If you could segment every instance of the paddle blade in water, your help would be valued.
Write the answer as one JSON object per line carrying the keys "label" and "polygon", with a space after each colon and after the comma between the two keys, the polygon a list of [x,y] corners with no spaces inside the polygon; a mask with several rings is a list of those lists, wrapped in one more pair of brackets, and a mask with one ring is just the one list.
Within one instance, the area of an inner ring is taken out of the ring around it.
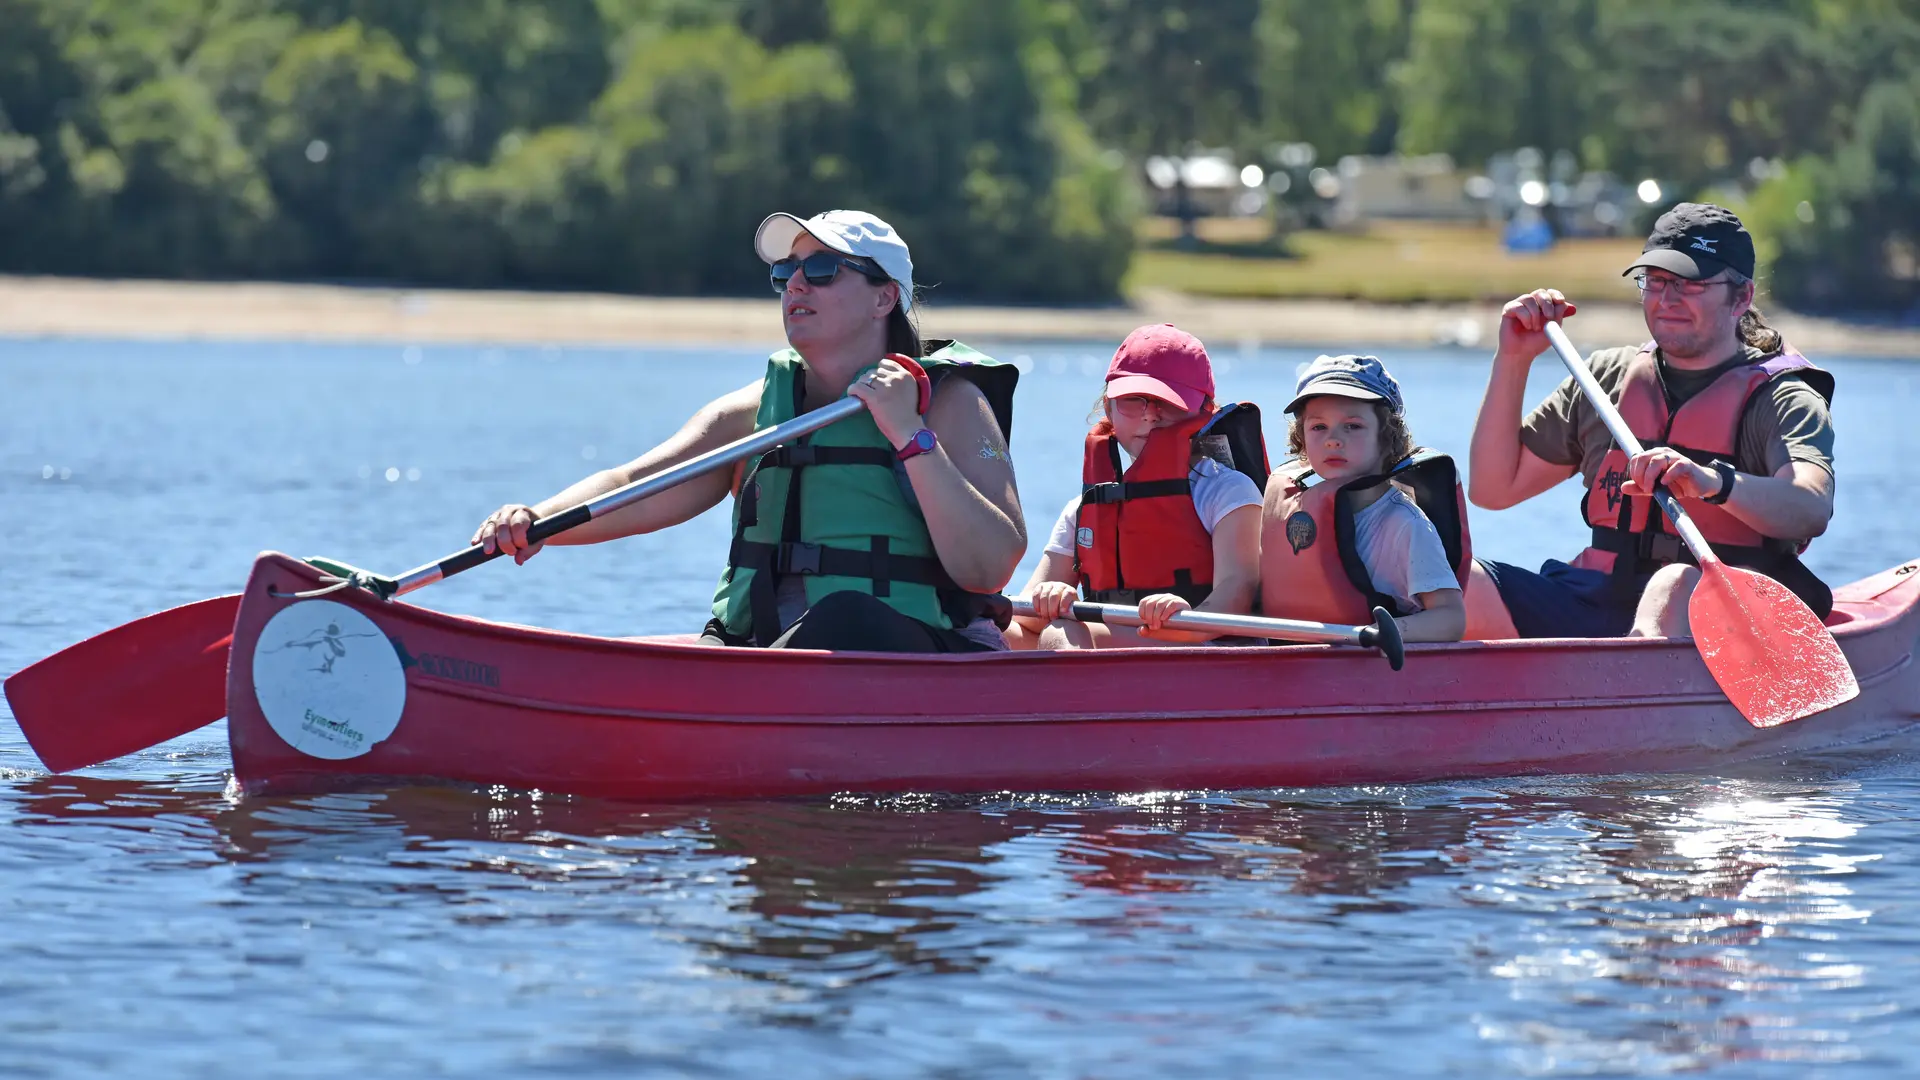
{"label": "paddle blade in water", "polygon": [[17,722],[40,760],[55,773],[81,768],[153,746],[216,721],[226,714],[225,690],[228,654],[240,597],[229,594],[153,614],[105,632],[35,663],[5,681],[3,690]]}
{"label": "paddle blade in water", "polygon": [[1709,670],[1734,706],[1756,727],[1775,726],[1829,709],[1857,696],[1860,689],[1848,661],[1830,632],[1799,597],[1770,577],[1721,563],[1706,567],[1689,603],[1689,620],[1699,650]]}

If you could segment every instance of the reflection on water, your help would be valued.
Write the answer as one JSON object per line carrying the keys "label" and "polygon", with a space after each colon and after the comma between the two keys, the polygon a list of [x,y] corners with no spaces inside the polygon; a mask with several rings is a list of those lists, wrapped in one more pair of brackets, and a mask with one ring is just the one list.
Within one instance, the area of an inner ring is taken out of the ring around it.
{"label": "reflection on water", "polygon": [[[419,787],[295,798],[229,799],[215,777],[164,782],[45,776],[16,780],[6,798],[12,892],[34,916],[1,930],[18,968],[65,971],[67,987],[36,992],[39,1003],[150,993],[173,1002],[173,1031],[145,1030],[164,1047],[189,1030],[267,1048],[280,1040],[247,1024],[263,996],[295,999],[350,1031],[430,1023],[465,1031],[464,1050],[407,1051],[421,1062],[651,1063],[740,1073],[857,1050],[905,1071],[940,1061],[986,1073],[1032,1058],[1084,1057],[1092,1073],[1170,1069],[1196,1052],[1223,1071],[1284,1069],[1327,1047],[1396,1074],[1678,1072],[1742,1065],[1888,1064],[1907,1053],[1885,1037],[1911,1006],[1911,950],[1878,947],[1912,929],[1907,899],[1882,868],[1906,860],[1905,798],[1885,804],[1861,781],[1608,781],[1326,792],[1166,793],[1145,796],[845,797],[832,801],[638,807],[527,792]],[[82,1011],[44,1009],[19,1061],[46,1060],[95,1034]],[[77,914],[119,910],[113,931],[76,932]],[[512,1008],[527,1019],[494,1031],[470,1015]],[[104,1065],[136,1059],[135,1043],[91,1052]],[[219,1071],[220,1057],[203,1048],[172,1055]],[[663,1058],[659,1048],[690,1028],[702,1033]],[[153,915],[128,911],[154,882]]]}

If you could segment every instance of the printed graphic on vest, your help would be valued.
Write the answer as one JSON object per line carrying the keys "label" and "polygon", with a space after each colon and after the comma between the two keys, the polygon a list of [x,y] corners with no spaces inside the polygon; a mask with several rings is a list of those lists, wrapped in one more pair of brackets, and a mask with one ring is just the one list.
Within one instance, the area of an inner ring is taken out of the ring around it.
{"label": "printed graphic on vest", "polygon": [[1611,469],[1597,477],[1597,485],[1605,495],[1607,502],[1607,508],[1610,512],[1617,511],[1623,499],[1622,487],[1628,475],[1624,469]]}
{"label": "printed graphic on vest", "polygon": [[318,599],[293,604],[274,615],[263,629],[251,660],[256,700],[271,729],[296,750],[317,758],[337,760],[361,756],[393,733],[403,711],[406,692],[402,662],[394,646],[369,618],[348,605]]}
{"label": "printed graphic on vest", "polygon": [[1303,510],[1294,512],[1286,521],[1285,531],[1288,542],[1296,555],[1312,545],[1317,537],[1317,527],[1311,515]]}
{"label": "printed graphic on vest", "polygon": [[1090,549],[1095,545],[1095,531],[1090,527],[1079,527],[1076,532],[1076,542],[1077,546]]}

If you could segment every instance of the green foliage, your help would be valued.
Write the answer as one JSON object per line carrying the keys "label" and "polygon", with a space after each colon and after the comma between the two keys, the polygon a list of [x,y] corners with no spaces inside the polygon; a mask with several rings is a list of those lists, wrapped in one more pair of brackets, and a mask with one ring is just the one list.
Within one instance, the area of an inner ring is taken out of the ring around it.
{"label": "green foliage", "polygon": [[1600,59],[1592,46],[1603,0],[1536,0],[1527,4],[1501,0],[1423,0],[1414,15],[1407,58],[1393,74],[1403,102],[1400,147],[1414,153],[1444,151],[1471,162],[1500,151],[1528,145],[1547,151],[1580,149],[1580,138],[1595,127],[1595,113],[1602,103],[1593,86]]}
{"label": "green foliage", "polygon": [[1411,29],[1412,0],[1349,0],[1343,3],[1326,3],[1321,0],[1264,0],[1256,32],[1260,53],[1261,92],[1265,122],[1260,133],[1265,139],[1313,144],[1321,160],[1332,161],[1346,154],[1385,154],[1395,148],[1400,124],[1400,98],[1389,74],[1406,53]]}
{"label": "green foliage", "polygon": [[1908,0],[1043,0],[0,0],[0,271],[310,277],[682,292],[747,291],[765,287],[746,240],[767,211],[865,207],[891,219],[914,244],[919,278],[936,299],[1106,300],[1116,295],[1133,253],[1141,159],[1220,145],[1257,160],[1277,141],[1310,141],[1326,165],[1349,153],[1445,150],[1467,165],[1522,145],[1573,152],[1587,165],[1658,177],[1681,194],[1746,183],[1752,158],[1797,162],[1751,197],[1762,245],[1775,255],[1775,294],[1800,305],[1901,307],[1912,305],[1911,71],[1920,70],[1920,5]]}
{"label": "green foliage", "polygon": [[1920,313],[1920,75],[1902,81],[1886,80],[1869,87],[1855,114],[1852,135],[1831,158],[1807,158],[1762,189],[1755,201],[1756,226],[1774,237],[1770,291],[1785,303],[1805,309],[1846,312],[1893,311]]}

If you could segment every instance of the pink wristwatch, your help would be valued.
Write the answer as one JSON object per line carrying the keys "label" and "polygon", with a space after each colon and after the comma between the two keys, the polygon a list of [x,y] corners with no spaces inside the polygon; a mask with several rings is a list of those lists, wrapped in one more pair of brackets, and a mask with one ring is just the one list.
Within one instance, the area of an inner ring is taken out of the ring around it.
{"label": "pink wristwatch", "polygon": [[932,451],[938,443],[932,430],[923,427],[910,436],[905,445],[896,450],[898,460],[904,461],[916,456]]}

